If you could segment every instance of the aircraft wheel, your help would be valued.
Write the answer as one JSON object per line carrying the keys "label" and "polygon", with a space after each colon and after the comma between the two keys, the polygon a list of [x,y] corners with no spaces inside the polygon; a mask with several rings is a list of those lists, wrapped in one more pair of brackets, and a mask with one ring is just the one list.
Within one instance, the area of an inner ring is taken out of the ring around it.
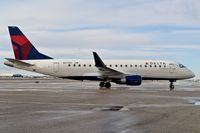
{"label": "aircraft wheel", "polygon": [[170,90],[174,90],[174,85],[172,84],[170,84]]}
{"label": "aircraft wheel", "polygon": [[175,87],[173,83],[177,81],[175,80],[169,80],[170,84],[169,88],[170,86],[170,91],[174,90]]}
{"label": "aircraft wheel", "polygon": [[102,89],[105,85],[105,81],[104,83],[103,81],[99,83],[99,85]]}
{"label": "aircraft wheel", "polygon": [[106,82],[105,85],[106,88],[110,88],[111,87],[111,83],[110,82]]}

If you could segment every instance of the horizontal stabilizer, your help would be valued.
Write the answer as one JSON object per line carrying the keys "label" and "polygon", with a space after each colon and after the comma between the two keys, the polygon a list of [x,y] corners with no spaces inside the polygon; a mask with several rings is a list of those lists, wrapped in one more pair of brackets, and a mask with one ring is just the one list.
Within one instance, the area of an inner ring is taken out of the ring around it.
{"label": "horizontal stabilizer", "polygon": [[15,59],[9,58],[4,58],[7,60],[13,63],[13,64],[17,64],[23,66],[27,66],[28,67],[33,66],[35,65],[25,62]]}

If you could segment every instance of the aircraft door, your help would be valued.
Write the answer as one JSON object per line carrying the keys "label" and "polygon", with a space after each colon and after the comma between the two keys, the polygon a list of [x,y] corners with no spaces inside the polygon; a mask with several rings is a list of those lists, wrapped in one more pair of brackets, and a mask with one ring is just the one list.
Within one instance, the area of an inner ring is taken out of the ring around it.
{"label": "aircraft door", "polygon": [[53,72],[58,73],[59,71],[59,62],[54,62],[53,65]]}
{"label": "aircraft door", "polygon": [[175,69],[175,65],[173,64],[169,64],[169,71],[170,73],[174,73]]}

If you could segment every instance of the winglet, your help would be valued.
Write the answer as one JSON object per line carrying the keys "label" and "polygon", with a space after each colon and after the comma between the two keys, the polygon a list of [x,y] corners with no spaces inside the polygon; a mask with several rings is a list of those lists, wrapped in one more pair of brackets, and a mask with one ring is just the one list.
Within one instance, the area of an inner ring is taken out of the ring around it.
{"label": "winglet", "polygon": [[105,67],[105,65],[103,61],[101,59],[96,52],[93,52],[93,54],[95,62],[95,66],[98,67]]}

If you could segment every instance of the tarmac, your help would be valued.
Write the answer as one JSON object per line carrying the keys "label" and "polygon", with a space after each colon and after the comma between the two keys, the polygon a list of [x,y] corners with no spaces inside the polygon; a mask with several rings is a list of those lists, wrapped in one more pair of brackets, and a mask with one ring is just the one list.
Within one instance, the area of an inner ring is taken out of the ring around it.
{"label": "tarmac", "polygon": [[97,82],[83,82],[67,80],[51,79],[0,79],[0,133],[200,133],[200,83],[191,81],[178,81],[175,85],[175,91],[169,91],[169,82],[145,82],[141,86],[134,87],[136,86],[115,85],[114,83],[110,90],[103,89],[99,89]]}

